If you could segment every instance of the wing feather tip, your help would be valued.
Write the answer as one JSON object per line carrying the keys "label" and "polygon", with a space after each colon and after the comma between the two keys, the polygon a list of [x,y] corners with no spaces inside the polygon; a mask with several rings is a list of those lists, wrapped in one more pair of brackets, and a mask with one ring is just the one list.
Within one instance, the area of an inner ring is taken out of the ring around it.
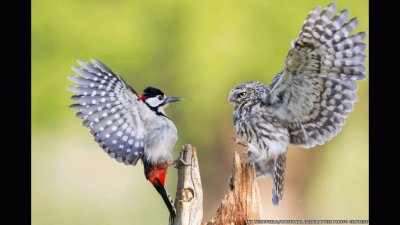
{"label": "wing feather tip", "polygon": [[71,75],[72,76],[67,76],[67,79],[75,83],[77,83],[76,80],[76,78],[79,76],[75,76]]}
{"label": "wing feather tip", "polygon": [[69,109],[78,110],[80,110],[81,107],[83,107],[79,104],[72,104],[68,106]]}
{"label": "wing feather tip", "polygon": [[77,59],[76,61],[79,65],[87,63],[88,62],[83,61],[85,60]]}
{"label": "wing feather tip", "polygon": [[66,89],[71,92],[76,93],[76,87],[74,86],[67,86],[67,88]]}

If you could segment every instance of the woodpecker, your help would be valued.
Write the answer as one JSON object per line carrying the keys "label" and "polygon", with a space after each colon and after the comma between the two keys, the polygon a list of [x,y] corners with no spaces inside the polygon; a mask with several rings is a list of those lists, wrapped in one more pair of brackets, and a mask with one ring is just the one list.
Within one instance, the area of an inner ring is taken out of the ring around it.
{"label": "woodpecker", "polygon": [[237,143],[247,146],[246,150],[249,157],[254,163],[259,177],[264,176],[272,178],[272,202],[275,207],[280,204],[283,195],[287,146],[293,144],[305,148],[321,145],[335,137],[341,130],[346,118],[353,109],[357,98],[356,92],[358,88],[356,81],[365,79],[366,68],[363,64],[366,58],[364,53],[366,45],[363,41],[365,37],[365,31],[349,35],[358,26],[358,18],[349,19],[349,10],[345,9],[335,15],[337,7],[336,3],[331,3],[321,11],[319,6],[311,11],[305,21],[299,36],[292,43],[292,47],[286,58],[284,69],[273,78],[269,87],[257,81],[243,83],[233,88],[229,93],[228,100],[234,107],[233,118],[235,131],[239,138],[235,139]]}
{"label": "woodpecker", "polygon": [[127,165],[136,165],[139,159],[143,161],[145,177],[152,184],[162,197],[170,213],[170,222],[174,218],[176,212],[171,199],[165,188],[165,182],[168,166],[172,162],[174,146],[178,138],[177,130],[174,124],[163,110],[171,103],[183,100],[177,97],[166,97],[162,91],[154,87],[146,87],[140,97],[133,88],[126,83],[123,78],[115,73],[104,64],[96,59],[91,59],[92,64],[79,60],[77,62],[81,68],[73,66],[72,70],[81,76],[68,76],[69,80],[76,82],[78,86],[71,86],[67,89],[76,94],[70,98],[77,103],[69,107],[78,111],[75,116],[83,120],[82,125],[89,128],[94,138],[109,156]]}

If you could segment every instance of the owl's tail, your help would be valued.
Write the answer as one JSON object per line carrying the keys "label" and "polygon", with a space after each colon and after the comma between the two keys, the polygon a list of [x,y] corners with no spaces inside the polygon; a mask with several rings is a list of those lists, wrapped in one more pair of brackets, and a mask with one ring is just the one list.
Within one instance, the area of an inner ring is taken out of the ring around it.
{"label": "owl's tail", "polygon": [[278,206],[281,201],[283,196],[284,184],[286,161],[286,153],[279,155],[275,160],[275,167],[273,175],[273,179],[272,198],[272,202],[274,206]]}

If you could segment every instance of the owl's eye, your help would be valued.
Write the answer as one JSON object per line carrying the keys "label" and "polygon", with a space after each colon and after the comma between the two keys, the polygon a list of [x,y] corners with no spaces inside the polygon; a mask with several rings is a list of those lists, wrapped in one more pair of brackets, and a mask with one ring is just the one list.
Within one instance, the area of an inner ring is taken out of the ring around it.
{"label": "owl's eye", "polygon": [[247,93],[245,92],[240,92],[242,93],[238,93],[237,96],[238,98],[242,98],[246,96]]}

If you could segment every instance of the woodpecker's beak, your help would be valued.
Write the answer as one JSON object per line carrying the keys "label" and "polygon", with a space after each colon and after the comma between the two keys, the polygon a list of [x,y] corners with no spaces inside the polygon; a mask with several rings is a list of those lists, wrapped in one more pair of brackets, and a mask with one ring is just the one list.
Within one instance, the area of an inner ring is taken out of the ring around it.
{"label": "woodpecker's beak", "polygon": [[181,101],[184,99],[177,97],[167,97],[166,99],[165,97],[164,103],[166,104],[179,101]]}

